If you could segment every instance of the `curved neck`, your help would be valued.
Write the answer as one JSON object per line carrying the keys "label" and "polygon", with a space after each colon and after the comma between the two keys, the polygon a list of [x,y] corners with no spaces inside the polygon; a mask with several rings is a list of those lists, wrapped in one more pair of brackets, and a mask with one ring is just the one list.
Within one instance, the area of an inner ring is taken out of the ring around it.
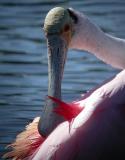
{"label": "curved neck", "polygon": [[97,57],[108,64],[109,64],[114,67],[121,69],[124,69],[125,67],[125,40],[120,39],[109,35],[102,32],[98,33],[100,34],[95,35],[95,38],[93,39],[94,43],[93,46],[89,46],[87,50],[90,52],[91,52]]}
{"label": "curved neck", "polygon": [[77,36],[74,38],[75,40],[72,48],[82,49],[94,54],[97,57],[108,64],[112,65],[112,66],[117,68],[124,69],[125,67],[125,40],[118,38],[116,38],[107,34],[106,34],[97,26],[93,23],[87,18],[83,18],[80,22],[77,32]]}

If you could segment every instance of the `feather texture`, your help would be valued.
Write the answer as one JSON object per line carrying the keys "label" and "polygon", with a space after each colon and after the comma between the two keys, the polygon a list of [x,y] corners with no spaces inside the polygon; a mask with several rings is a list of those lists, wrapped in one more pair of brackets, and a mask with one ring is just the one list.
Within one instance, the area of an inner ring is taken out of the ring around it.
{"label": "feather texture", "polygon": [[48,96],[50,99],[56,103],[57,103],[58,106],[54,109],[54,113],[55,112],[59,115],[64,117],[64,119],[69,121],[69,122],[73,121],[71,120],[76,117],[83,109],[84,108],[82,108],[77,104],[73,103],[69,103],[69,104],[62,101],[54,97]]}
{"label": "feather texture", "polygon": [[27,126],[26,127],[25,131],[21,132],[16,138],[15,142],[7,146],[8,149],[8,147],[12,149],[13,150],[9,152],[4,155],[3,158],[7,159],[18,160],[29,160],[29,159],[31,160],[32,155],[43,142],[46,139],[40,135],[38,131],[38,124],[40,117],[36,117],[33,121],[32,123],[31,123]]}

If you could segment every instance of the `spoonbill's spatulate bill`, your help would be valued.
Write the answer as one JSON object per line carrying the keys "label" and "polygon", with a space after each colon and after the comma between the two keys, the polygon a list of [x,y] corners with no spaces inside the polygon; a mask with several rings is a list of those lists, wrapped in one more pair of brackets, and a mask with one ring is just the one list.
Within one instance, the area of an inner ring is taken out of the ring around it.
{"label": "spoonbill's spatulate bill", "polygon": [[[58,7],[50,11],[46,18],[44,27],[48,43],[49,75],[49,86],[48,90],[49,100],[40,121],[39,118],[32,122],[21,135],[17,137],[16,142],[11,146],[15,149],[11,152],[6,154],[5,157],[15,158],[16,160],[20,159],[31,160],[98,160],[125,159],[125,70],[122,71],[110,80],[105,82],[88,93],[79,101],[67,104],[61,101],[61,83],[66,57],[68,47],[86,50],[94,54],[105,62],[115,67],[123,69],[125,68],[125,40],[113,37],[102,32],[99,27],[94,24],[84,15],[72,9],[65,9]],[[37,126],[39,122],[39,133]],[[54,116],[58,113],[58,117]],[[64,117],[64,121],[60,117]]]}

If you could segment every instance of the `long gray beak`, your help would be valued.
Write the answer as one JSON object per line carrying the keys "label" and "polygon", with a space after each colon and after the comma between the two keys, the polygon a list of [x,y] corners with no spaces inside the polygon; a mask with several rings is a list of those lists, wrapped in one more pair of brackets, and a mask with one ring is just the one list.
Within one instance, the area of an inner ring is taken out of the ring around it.
{"label": "long gray beak", "polygon": [[[64,69],[67,53],[67,51],[68,47],[66,42],[58,35],[49,35],[47,36],[48,52],[48,72],[49,76],[48,89],[48,95],[56,98],[61,99],[61,85]],[[63,121],[63,118],[59,116],[55,113],[53,111],[57,104],[55,104],[52,100],[48,99],[46,100],[46,104],[44,108],[44,114],[42,114],[41,122],[40,128],[40,133],[45,136],[46,135],[48,135],[57,125]],[[44,123],[43,121],[44,119]]]}
{"label": "long gray beak", "polygon": [[67,51],[68,47],[66,43],[60,36],[56,35],[52,35],[48,36],[48,67],[49,79],[48,94],[49,96],[53,96],[57,98],[61,99],[61,83],[63,75],[65,62],[67,54]]}

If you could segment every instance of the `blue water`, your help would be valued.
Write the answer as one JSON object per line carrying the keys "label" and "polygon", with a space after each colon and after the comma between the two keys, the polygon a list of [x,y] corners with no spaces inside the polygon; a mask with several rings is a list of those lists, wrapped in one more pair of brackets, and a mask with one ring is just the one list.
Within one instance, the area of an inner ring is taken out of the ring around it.
{"label": "blue water", "polygon": [[[13,141],[15,137],[35,116],[39,116],[45,101],[45,97],[47,94],[48,79],[47,62],[47,53],[46,42],[42,28],[45,16],[50,9],[56,6],[72,7],[86,14],[106,32],[121,38],[125,38],[125,1],[123,0],[84,0],[71,1],[65,0],[66,1],[58,0],[20,0],[0,0],[0,156],[5,152],[4,147],[8,144]],[[69,50],[68,57],[66,64],[62,88],[63,98],[66,101],[71,101],[80,97],[80,95],[118,72],[118,71],[105,64],[92,55],[85,52],[74,50]]]}

